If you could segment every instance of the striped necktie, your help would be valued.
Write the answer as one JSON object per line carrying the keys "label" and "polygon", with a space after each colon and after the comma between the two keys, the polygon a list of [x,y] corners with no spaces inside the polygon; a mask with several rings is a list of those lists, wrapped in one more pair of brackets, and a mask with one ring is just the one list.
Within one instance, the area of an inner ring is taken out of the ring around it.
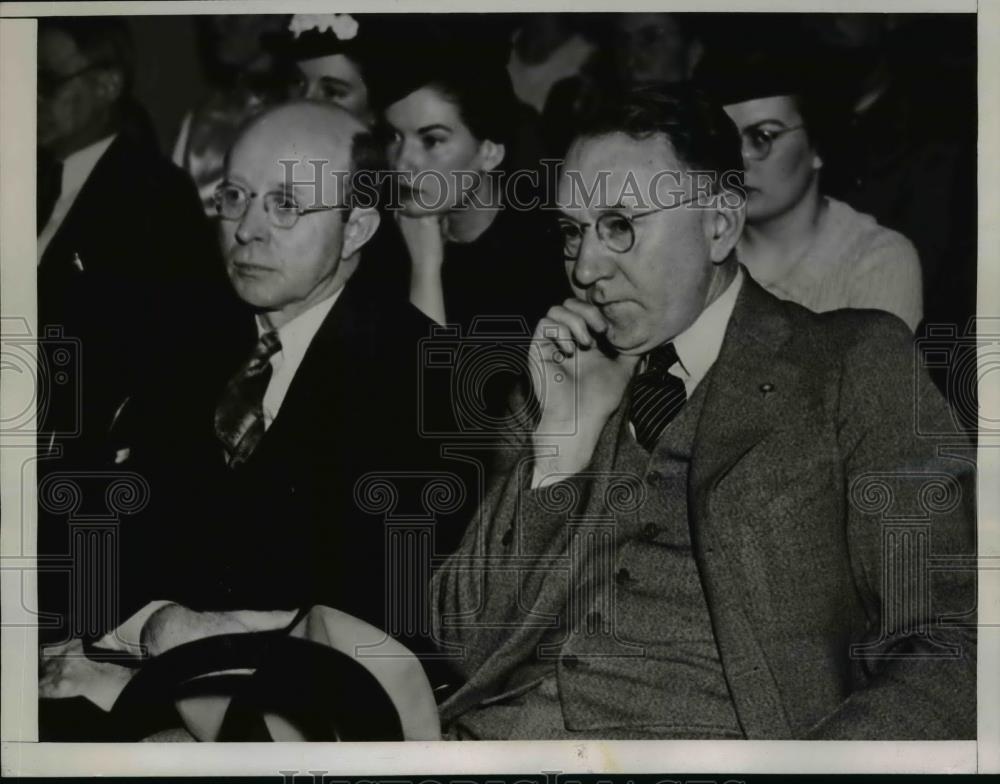
{"label": "striped necktie", "polygon": [[224,446],[226,461],[230,467],[236,467],[249,459],[265,431],[262,402],[272,373],[270,358],[282,348],[277,332],[272,330],[261,336],[249,360],[229,382],[215,413],[215,433]]}
{"label": "striped necktie", "polygon": [[637,442],[648,451],[652,452],[660,436],[686,402],[686,390],[682,380],[667,372],[679,359],[672,342],[655,349],[648,354],[645,369],[633,378],[628,415],[634,429]]}

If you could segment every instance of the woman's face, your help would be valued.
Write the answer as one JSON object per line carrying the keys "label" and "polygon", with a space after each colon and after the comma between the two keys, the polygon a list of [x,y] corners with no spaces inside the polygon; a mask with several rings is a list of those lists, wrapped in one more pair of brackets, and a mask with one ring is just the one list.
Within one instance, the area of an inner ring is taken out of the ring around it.
{"label": "woman's face", "polygon": [[[804,198],[815,181],[821,161],[803,126],[803,120],[793,97],[785,95],[755,99],[725,106],[725,110],[740,131],[743,141],[745,180],[747,195],[747,222],[753,224],[768,220],[788,212]],[[770,151],[763,159],[754,159],[752,139],[760,139],[771,135]]]}
{"label": "woman's face", "polygon": [[372,118],[368,102],[368,92],[360,71],[354,62],[342,53],[300,61],[298,66],[302,79],[299,89],[301,97],[311,100],[325,101],[339,105],[369,124]]}
{"label": "woman's face", "polygon": [[401,200],[404,214],[413,216],[448,212],[460,206],[479,182],[484,169],[483,143],[473,135],[460,116],[458,108],[432,87],[422,87],[386,108],[385,118],[392,135],[386,152],[392,169],[402,172]]}

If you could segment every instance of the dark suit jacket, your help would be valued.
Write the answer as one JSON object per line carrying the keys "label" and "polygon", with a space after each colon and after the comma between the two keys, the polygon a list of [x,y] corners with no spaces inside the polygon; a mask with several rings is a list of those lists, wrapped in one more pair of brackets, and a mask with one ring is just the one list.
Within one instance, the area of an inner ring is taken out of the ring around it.
{"label": "dark suit jacket", "polygon": [[[221,335],[233,321],[235,298],[228,286],[212,232],[190,178],[160,154],[152,137],[132,125],[122,129],[97,163],[45,251],[37,271],[40,371],[39,420],[39,478],[42,491],[37,552],[42,566],[39,587],[41,609],[61,615],[62,620],[42,633],[54,641],[81,634],[79,583],[63,569],[45,566],[80,559],[73,557],[73,535],[60,505],[48,503],[46,478],[75,483],[83,495],[79,513],[108,515],[107,490],[117,477],[79,479],[80,472],[119,471],[112,461],[118,445],[112,426],[121,403],[135,394],[172,352],[182,352],[205,335]],[[69,346],[70,363],[60,362],[60,349]],[[78,256],[83,272],[73,263]]]}
{"label": "dark suit jacket", "polygon": [[[80,342],[70,385],[54,384],[39,430],[78,431],[77,437],[59,439],[68,455],[87,447],[88,453],[75,462],[94,466],[92,450],[102,450],[115,411],[155,363],[164,347],[184,342],[218,324],[223,317],[220,302],[233,300],[226,290],[221,261],[212,232],[190,178],[161,155],[154,140],[131,126],[121,130],[94,168],[44,253],[38,271],[39,327],[60,329],[65,337]],[[74,401],[77,387],[81,393],[79,405]],[[73,263],[79,258],[83,272]]]}
{"label": "dark suit jacket", "polygon": [[257,336],[248,312],[243,343],[209,350],[200,364],[190,357],[187,368],[158,386],[170,395],[155,395],[131,415],[141,423],[130,467],[150,479],[151,495],[156,497],[147,514],[128,523],[124,568],[130,573],[123,590],[122,620],[150,599],[169,598],[198,609],[273,609],[327,605],[364,619],[419,650],[429,635],[427,584],[433,551],[449,552],[459,540],[462,517],[455,503],[440,501],[451,493],[458,499],[466,496],[457,474],[440,460],[438,442],[419,438],[419,395],[436,393],[421,386],[421,341],[430,335],[430,322],[406,301],[379,300],[348,284],[313,338],[278,413],[248,463],[234,470],[224,466],[221,446],[213,432],[213,415],[227,379],[247,360]]}
{"label": "dark suit jacket", "polygon": [[[819,315],[773,297],[748,278],[737,301],[719,356],[711,372],[690,466],[688,498],[692,544],[727,682],[741,727],[748,738],[902,739],[973,738],[976,730],[974,525],[973,454],[962,436],[941,439],[920,435],[955,430],[944,402],[923,371],[916,370],[909,331],[894,317],[872,311],[841,311]],[[511,671],[534,658],[539,640],[565,619],[568,604],[565,568],[567,518],[604,519],[622,499],[608,478],[625,409],[622,405],[607,423],[587,473],[539,490],[530,490],[531,451],[513,451],[505,477],[493,490],[457,551],[434,578],[436,634],[465,650],[461,665],[470,681],[442,707],[445,722],[504,690]],[[508,571],[488,570],[470,559],[483,554]],[[573,677],[560,663],[557,677]]]}

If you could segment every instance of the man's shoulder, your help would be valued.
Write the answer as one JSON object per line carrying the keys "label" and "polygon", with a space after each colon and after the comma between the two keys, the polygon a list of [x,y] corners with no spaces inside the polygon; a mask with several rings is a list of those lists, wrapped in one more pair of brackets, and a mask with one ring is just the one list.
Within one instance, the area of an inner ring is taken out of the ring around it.
{"label": "man's shoulder", "polygon": [[353,325],[360,334],[373,341],[387,341],[393,344],[410,344],[431,336],[435,323],[407,300],[392,294],[382,294],[368,286],[353,286],[350,282],[344,290],[345,306],[343,317],[355,320]]}
{"label": "man's shoulder", "polygon": [[765,324],[777,324],[779,330],[786,332],[791,341],[808,341],[816,339],[832,340],[838,345],[850,345],[857,342],[888,340],[894,342],[901,340],[912,343],[912,332],[899,317],[882,310],[845,308],[818,313],[795,302],[777,297],[748,277],[735,313],[743,316],[742,323],[761,323],[762,318],[766,318]]}
{"label": "man's shoulder", "polygon": [[185,199],[196,189],[189,175],[173,163],[156,145],[153,141],[132,133],[122,132],[112,142],[95,172],[99,183],[114,187],[122,195],[122,200],[142,197],[140,204],[148,205],[151,201],[155,204],[170,207],[180,193]]}
{"label": "man's shoulder", "polygon": [[783,362],[807,368],[837,366],[859,361],[865,363],[882,356],[886,358],[911,356],[913,351],[913,335],[905,323],[895,315],[875,309],[843,309],[818,313],[794,302],[777,298],[748,277],[736,307],[729,337],[741,342],[749,338],[771,343]]}

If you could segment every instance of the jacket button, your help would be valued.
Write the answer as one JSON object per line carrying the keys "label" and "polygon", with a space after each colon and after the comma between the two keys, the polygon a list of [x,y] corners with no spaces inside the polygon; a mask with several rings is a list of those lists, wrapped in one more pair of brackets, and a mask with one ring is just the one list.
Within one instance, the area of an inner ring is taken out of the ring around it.
{"label": "jacket button", "polygon": [[628,569],[623,567],[616,572],[615,581],[618,586],[623,586],[630,582],[632,578]]}
{"label": "jacket button", "polygon": [[580,661],[576,655],[571,654],[567,654],[562,656],[561,660],[564,667],[571,670],[579,667]]}
{"label": "jacket button", "polygon": [[504,546],[508,546],[512,543],[513,539],[514,532],[512,527],[507,529],[503,536],[501,541]]}
{"label": "jacket button", "polygon": [[660,527],[654,523],[648,523],[643,527],[642,532],[644,537],[651,540],[656,538],[660,532]]}

